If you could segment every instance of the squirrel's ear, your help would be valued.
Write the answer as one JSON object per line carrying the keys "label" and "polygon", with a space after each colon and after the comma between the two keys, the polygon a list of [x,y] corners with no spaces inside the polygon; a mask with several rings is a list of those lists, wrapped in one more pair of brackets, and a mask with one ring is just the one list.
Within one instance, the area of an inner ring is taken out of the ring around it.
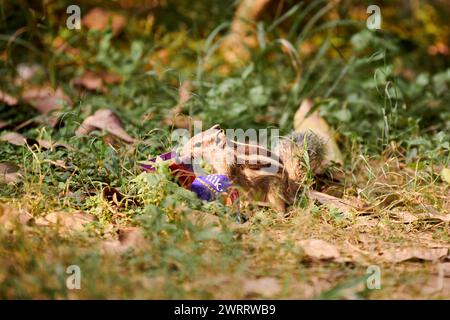
{"label": "squirrel's ear", "polygon": [[215,144],[220,147],[223,148],[225,145],[224,133],[222,131],[218,131],[215,138]]}
{"label": "squirrel's ear", "polygon": [[216,124],[212,127],[210,128],[213,129],[221,130],[220,124]]}

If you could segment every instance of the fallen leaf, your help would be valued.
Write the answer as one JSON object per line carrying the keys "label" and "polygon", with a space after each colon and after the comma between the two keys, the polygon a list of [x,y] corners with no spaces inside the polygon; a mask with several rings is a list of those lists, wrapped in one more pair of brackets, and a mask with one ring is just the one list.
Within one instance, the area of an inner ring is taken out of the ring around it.
{"label": "fallen leaf", "polygon": [[105,91],[104,85],[105,83],[110,84],[118,84],[122,82],[122,78],[118,75],[104,71],[98,72],[86,71],[83,75],[73,80],[73,84],[77,86],[83,87],[89,90],[96,91]]}
{"label": "fallen leaf", "polygon": [[98,73],[99,75],[105,83],[112,84],[120,84],[122,81],[122,77],[119,75],[106,71],[102,71]]}
{"label": "fallen leaf", "polygon": [[0,139],[1,141],[5,141],[18,146],[23,146],[27,144],[27,139],[22,135],[18,133],[14,132],[10,132],[1,136]]}
{"label": "fallen leaf", "polygon": [[[63,143],[50,141],[41,139],[37,139],[35,144],[37,144],[42,147],[42,148],[47,150],[60,148],[64,148],[68,150],[73,150],[73,149],[70,145]],[[30,140],[29,138],[27,141]]]}
{"label": "fallen leaf", "polygon": [[410,260],[431,261],[435,261],[439,259],[448,255],[448,248],[442,248],[412,247],[407,247],[405,248],[398,248],[392,249],[382,253],[383,258],[387,261],[393,263],[397,263],[406,261]]}
{"label": "fallen leaf", "polygon": [[247,61],[251,56],[249,48],[255,47],[258,43],[256,34],[256,30],[252,26],[257,24],[258,19],[270,3],[270,0],[244,0],[239,2],[233,18],[231,22],[230,31],[228,35],[223,40],[220,49],[221,52],[226,61],[231,64],[236,64],[240,62]]}
{"label": "fallen leaf", "polygon": [[346,216],[349,217],[353,216],[356,209],[355,207],[351,205],[348,201],[323,193],[314,190],[310,190],[309,195],[310,199],[318,201],[320,203],[329,207],[336,208]]}
{"label": "fallen leaf", "polygon": [[277,279],[272,277],[264,277],[262,278],[249,280],[245,280],[243,286],[244,293],[246,297],[251,297],[257,295],[259,295],[267,297],[271,297],[281,292],[281,287]]}
{"label": "fallen leaf", "polygon": [[390,211],[389,214],[390,218],[397,220],[403,223],[411,223],[418,220],[420,219],[416,216],[408,212],[404,211]]}
{"label": "fallen leaf", "polygon": [[444,263],[440,263],[438,266],[438,272],[442,274],[445,277],[450,277],[450,262],[446,262]]}
{"label": "fallen leaf", "polygon": [[308,240],[303,240],[299,242],[300,247],[301,247],[306,255],[310,258],[320,260],[334,260],[339,258],[340,256],[339,250],[333,245],[323,240],[317,239],[306,239]]}
{"label": "fallen leaf", "polygon": [[9,230],[14,230],[15,224],[26,225],[30,225],[33,220],[33,216],[26,211],[22,209],[14,208],[7,206],[0,205],[0,225]]}
{"label": "fallen leaf", "polygon": [[75,79],[74,78],[73,84],[93,91],[100,90],[103,88],[103,79],[97,74],[93,72],[89,71],[87,71],[81,76]]}
{"label": "fallen leaf", "polygon": [[427,50],[430,55],[435,56],[439,54],[446,56],[449,54],[449,48],[445,43],[441,42],[437,42],[436,44],[432,45],[429,46]]}
{"label": "fallen leaf", "polygon": [[311,110],[313,106],[313,102],[309,99],[305,99],[301,104],[294,117],[294,128],[296,132],[300,132],[311,131],[318,135],[324,142],[326,148],[324,165],[321,171],[330,163],[333,162],[343,164],[343,156],[335,140],[333,132],[326,121],[322,118],[317,110],[313,112],[307,118],[307,115]]}
{"label": "fallen leaf", "polygon": [[64,230],[71,231],[82,231],[86,224],[98,220],[94,215],[89,214],[82,211],[76,211],[74,212],[52,212],[43,217],[36,219],[36,224],[42,226],[47,226],[56,225],[60,227]]}
{"label": "fallen leaf", "polygon": [[6,93],[1,90],[0,91],[0,102],[2,102],[10,106],[14,106],[18,104],[18,99]]}
{"label": "fallen leaf", "polygon": [[86,118],[80,126],[76,131],[76,136],[86,135],[93,131],[97,129],[104,130],[113,135],[121,139],[127,143],[133,143],[134,139],[127,134],[123,127],[122,123],[118,117],[115,113],[108,109],[99,109],[93,115]]}
{"label": "fallen leaf", "polygon": [[60,109],[66,104],[71,105],[71,101],[69,97],[65,95],[61,88],[54,89],[49,86],[42,87],[38,87],[30,88],[26,89],[23,93],[23,99],[27,102],[34,106],[40,113],[46,114],[51,111]]}
{"label": "fallen leaf", "polygon": [[47,150],[51,149],[60,148],[65,148],[69,150],[73,149],[72,147],[66,144],[62,143],[47,141],[49,140],[37,139],[38,140],[26,138],[22,135],[18,133],[14,132],[10,132],[5,134],[0,137],[0,141],[5,141],[18,146],[24,146],[28,144],[29,146],[37,145]]}
{"label": "fallen leaf", "polygon": [[79,57],[80,53],[79,49],[72,47],[63,37],[59,36],[55,37],[52,43],[53,48],[55,52],[56,53],[60,53],[64,52],[69,54],[75,57]]}
{"label": "fallen leaf", "polygon": [[444,215],[446,214],[441,214],[433,212],[429,212],[427,217],[420,219],[421,222],[432,223],[450,222],[450,214]]}
{"label": "fallen leaf", "polygon": [[443,168],[441,172],[441,177],[443,181],[449,184],[450,184],[450,168]]}
{"label": "fallen leaf", "polygon": [[0,163],[0,182],[10,183],[14,184],[19,182],[21,178],[21,174],[18,166],[8,163]]}
{"label": "fallen leaf", "polygon": [[115,35],[119,34],[125,26],[126,22],[125,18],[121,15],[116,13],[106,11],[100,8],[93,8],[83,17],[82,21],[83,25],[89,29],[102,31],[106,29],[110,24],[113,34]]}

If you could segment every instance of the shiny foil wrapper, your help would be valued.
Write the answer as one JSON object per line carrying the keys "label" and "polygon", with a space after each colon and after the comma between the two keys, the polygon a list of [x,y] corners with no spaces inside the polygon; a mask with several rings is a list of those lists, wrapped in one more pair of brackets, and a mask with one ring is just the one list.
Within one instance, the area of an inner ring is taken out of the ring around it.
{"label": "shiny foil wrapper", "polygon": [[208,201],[216,200],[221,198],[221,194],[228,191],[231,183],[227,176],[223,175],[215,174],[209,174],[211,175],[197,177],[193,182],[190,188],[191,191],[195,192],[200,199]]}
{"label": "shiny foil wrapper", "polygon": [[193,172],[192,165],[183,163],[180,161],[175,152],[168,152],[149,160],[149,163],[139,163],[140,167],[147,172],[155,172],[156,168],[152,163],[156,163],[156,160],[159,158],[163,161],[169,162],[169,170],[171,171],[171,175],[175,177],[181,186],[196,193],[199,198],[207,201],[220,200],[227,205],[233,205],[239,197],[239,193],[237,189],[233,188],[229,179],[226,175],[214,174],[196,177],[195,173]]}

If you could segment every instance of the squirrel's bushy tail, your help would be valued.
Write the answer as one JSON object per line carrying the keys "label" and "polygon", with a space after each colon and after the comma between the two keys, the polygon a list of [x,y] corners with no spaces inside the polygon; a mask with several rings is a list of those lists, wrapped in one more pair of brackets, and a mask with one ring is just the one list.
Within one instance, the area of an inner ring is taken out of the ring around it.
{"label": "squirrel's bushy tail", "polygon": [[294,196],[299,187],[305,182],[305,178],[308,171],[315,172],[320,168],[323,163],[325,154],[325,145],[321,138],[311,131],[306,132],[292,132],[289,136],[281,138],[276,151],[283,163],[284,169],[287,173],[289,181],[289,190],[288,194],[292,194]]}

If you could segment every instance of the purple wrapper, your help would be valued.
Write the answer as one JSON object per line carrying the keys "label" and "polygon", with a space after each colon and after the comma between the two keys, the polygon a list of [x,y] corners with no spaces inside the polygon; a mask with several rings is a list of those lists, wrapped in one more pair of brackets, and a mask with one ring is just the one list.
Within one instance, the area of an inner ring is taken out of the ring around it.
{"label": "purple wrapper", "polygon": [[215,174],[210,175],[197,177],[193,182],[190,188],[190,190],[196,193],[201,200],[211,201],[217,199],[222,192],[226,192],[231,184],[227,176]]}

